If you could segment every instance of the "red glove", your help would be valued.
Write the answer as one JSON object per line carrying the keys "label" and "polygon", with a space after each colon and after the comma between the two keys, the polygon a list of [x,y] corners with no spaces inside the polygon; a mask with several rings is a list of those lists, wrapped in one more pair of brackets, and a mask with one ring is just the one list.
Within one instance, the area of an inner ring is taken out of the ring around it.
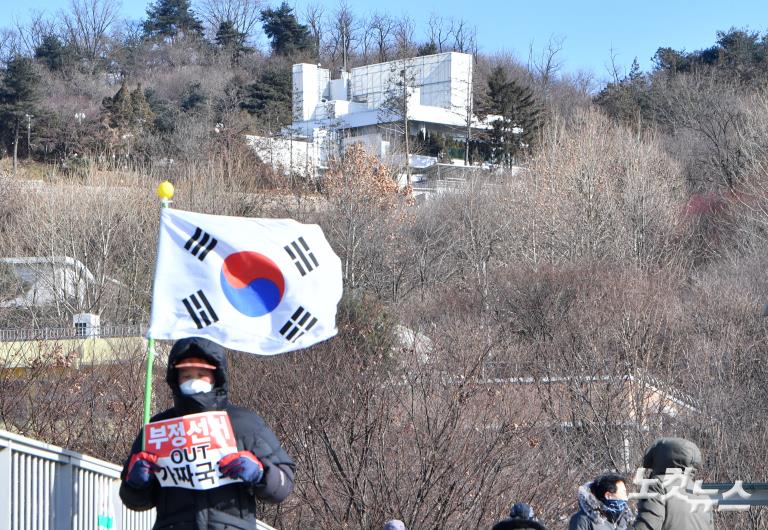
{"label": "red glove", "polygon": [[157,455],[145,451],[141,451],[132,455],[126,473],[126,482],[133,487],[139,489],[148,486],[155,472],[160,469],[157,465]]}
{"label": "red glove", "polygon": [[220,460],[218,464],[222,475],[234,479],[239,479],[251,484],[257,484],[262,479],[264,472],[263,465],[255,455],[249,451],[242,451],[227,455]]}

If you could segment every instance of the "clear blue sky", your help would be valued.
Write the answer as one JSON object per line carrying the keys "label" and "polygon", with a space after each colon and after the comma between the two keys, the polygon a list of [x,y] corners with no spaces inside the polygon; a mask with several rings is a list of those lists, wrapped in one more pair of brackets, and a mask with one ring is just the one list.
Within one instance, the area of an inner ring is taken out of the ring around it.
{"label": "clear blue sky", "polygon": [[[564,47],[561,53],[564,71],[592,70],[598,80],[608,79],[607,69],[612,49],[618,63],[626,69],[636,56],[644,70],[651,66],[650,59],[658,47],[664,46],[691,51],[710,46],[715,42],[717,31],[737,27],[744,27],[763,33],[768,29],[768,2],[756,0],[713,1],[709,0],[616,0],[610,1],[576,0],[441,0],[437,1],[391,0],[349,0],[348,4],[356,14],[366,14],[378,10],[394,16],[408,15],[415,21],[418,35],[432,12],[445,17],[462,18],[477,27],[480,49],[485,52],[510,51],[522,59],[527,58],[530,42],[539,50],[551,36],[564,38]],[[10,26],[15,18],[24,19],[30,9],[54,12],[66,7],[68,0],[7,0],[0,12],[0,27]],[[143,17],[148,0],[122,0],[122,12],[126,18],[139,19]],[[320,3],[330,12],[338,6],[338,0],[295,0],[288,2],[301,12],[307,3]]]}

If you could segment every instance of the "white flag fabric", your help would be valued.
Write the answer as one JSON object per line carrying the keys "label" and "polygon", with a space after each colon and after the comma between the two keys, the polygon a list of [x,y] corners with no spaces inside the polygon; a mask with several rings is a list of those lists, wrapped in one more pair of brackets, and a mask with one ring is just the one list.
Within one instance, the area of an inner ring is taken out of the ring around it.
{"label": "white flag fabric", "polygon": [[342,295],[341,263],[331,248],[319,226],[303,224],[289,219],[264,219],[218,216],[162,208],[157,260],[154,282],[149,338],[173,340],[193,336],[205,337],[227,348],[263,355],[270,355],[301,349],[334,336],[337,332],[335,322],[337,305]]}

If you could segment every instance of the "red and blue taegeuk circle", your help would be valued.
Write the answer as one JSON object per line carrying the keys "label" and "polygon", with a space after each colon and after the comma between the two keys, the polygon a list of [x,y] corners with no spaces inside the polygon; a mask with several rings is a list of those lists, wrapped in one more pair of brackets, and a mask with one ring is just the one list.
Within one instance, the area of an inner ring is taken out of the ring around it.
{"label": "red and blue taegeuk circle", "polygon": [[220,282],[224,293],[229,302],[240,312],[251,317],[258,317],[268,314],[278,306],[283,296],[285,289],[285,281],[282,273],[277,265],[268,257],[253,251],[234,252],[226,257],[221,269]]}

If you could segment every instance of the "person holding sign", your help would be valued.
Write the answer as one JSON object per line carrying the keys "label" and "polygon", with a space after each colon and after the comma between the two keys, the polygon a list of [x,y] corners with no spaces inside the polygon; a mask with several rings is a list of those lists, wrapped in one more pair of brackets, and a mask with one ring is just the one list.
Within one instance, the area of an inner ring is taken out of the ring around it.
{"label": "person holding sign", "polygon": [[229,404],[226,363],[223,347],[199,336],[177,340],[170,353],[166,380],[172,391],[175,406],[153,417],[136,439],[123,469],[120,496],[126,506],[134,510],[157,509],[155,529],[168,528],[202,529],[231,527],[245,529],[256,528],[256,500],[274,504],[282,502],[292,492],[295,465],[261,417],[252,411]]}

